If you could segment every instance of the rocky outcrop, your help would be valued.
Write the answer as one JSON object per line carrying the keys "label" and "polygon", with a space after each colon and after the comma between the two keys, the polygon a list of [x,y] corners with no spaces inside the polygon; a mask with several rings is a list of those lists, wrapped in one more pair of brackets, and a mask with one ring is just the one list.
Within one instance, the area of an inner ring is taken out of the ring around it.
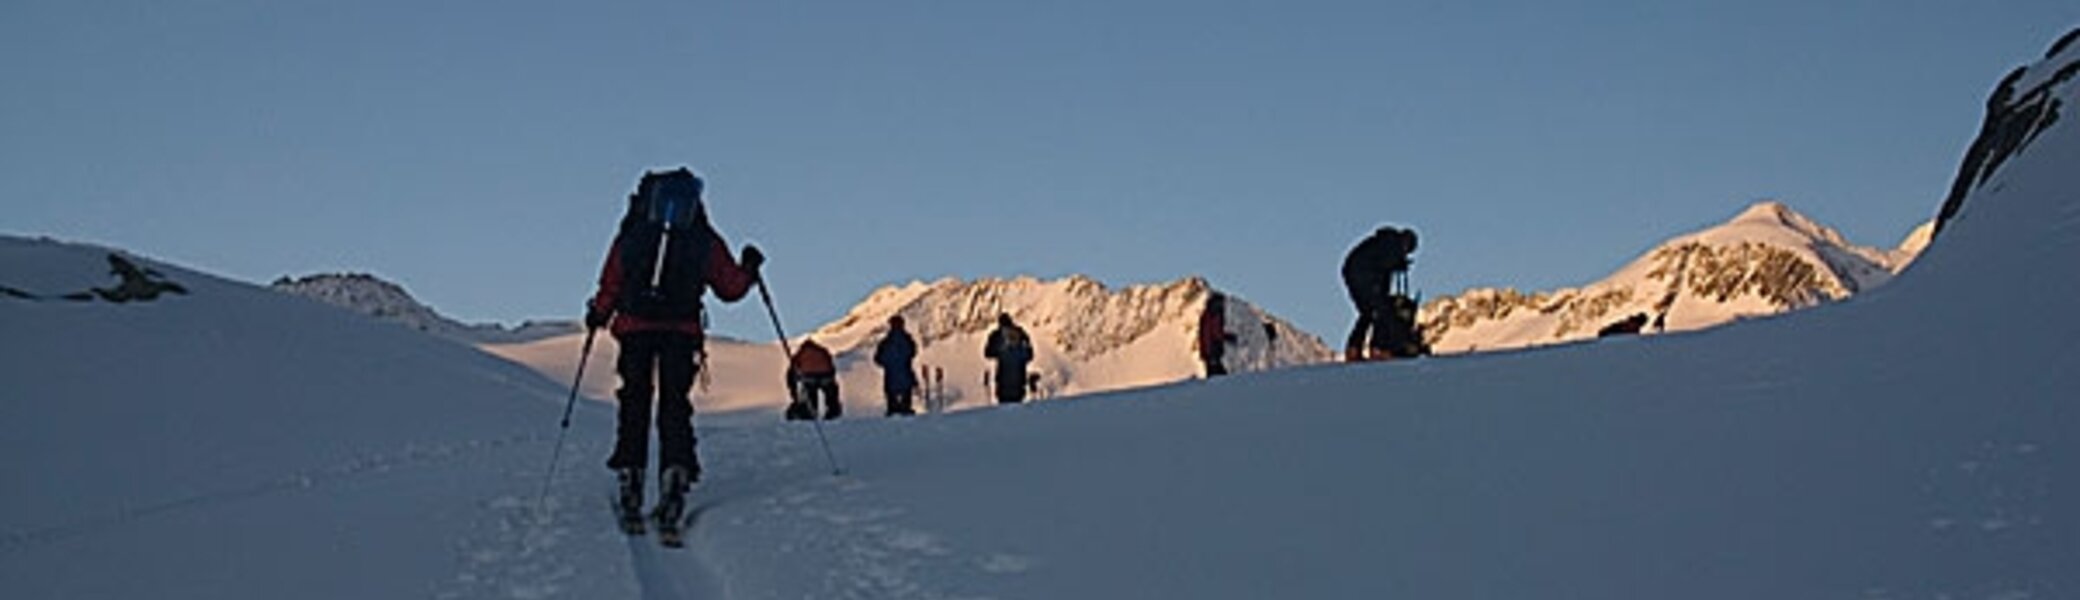
{"label": "rocky outcrop", "polygon": [[1937,216],[1934,234],[1940,234],[1943,225],[1958,215],[1968,194],[1991,179],[2011,156],[2026,150],[2042,131],[2060,120],[2064,103],[2052,93],[2053,87],[2070,80],[2080,73],[2080,58],[2071,57],[2075,39],[2080,37],[2080,27],[2059,38],[2047,51],[2044,59],[2054,62],[2067,54],[2067,62],[2052,70],[2047,77],[2025,77],[2032,70],[2019,66],[2002,79],[1988,99],[1986,113],[1979,133],[1969,147]]}

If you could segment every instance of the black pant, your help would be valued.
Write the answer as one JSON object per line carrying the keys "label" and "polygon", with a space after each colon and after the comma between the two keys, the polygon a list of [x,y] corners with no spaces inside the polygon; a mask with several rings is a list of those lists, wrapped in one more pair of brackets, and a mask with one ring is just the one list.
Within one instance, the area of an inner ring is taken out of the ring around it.
{"label": "black pant", "polygon": [[913,400],[915,387],[885,386],[884,392],[887,403],[887,416],[906,415],[914,415]]}
{"label": "black pant", "polygon": [[833,374],[804,376],[797,380],[794,392],[796,404],[805,408],[805,412],[800,413],[800,418],[815,418],[814,410],[818,403],[817,398],[821,396],[824,407],[823,418],[827,420],[839,418],[843,412],[839,395],[840,389],[836,378]]}
{"label": "black pant", "polygon": [[1228,374],[1224,364],[1224,359],[1220,356],[1201,356],[1207,378],[1209,378]]}
{"label": "black pant", "polygon": [[692,425],[693,406],[689,394],[699,368],[694,359],[703,343],[699,337],[687,333],[658,331],[630,333],[616,337],[621,347],[616,368],[623,384],[616,394],[620,402],[616,446],[608,461],[609,468],[646,468],[653,396],[655,390],[657,435],[660,447],[659,462],[662,467],[683,466],[698,474],[700,469],[694,449],[696,442]]}
{"label": "black pant", "polygon": [[1345,350],[1354,350],[1368,348],[1385,351],[1388,336],[1385,331],[1392,320],[1390,316],[1391,307],[1384,275],[1345,273],[1346,287],[1359,316],[1346,340]]}
{"label": "black pant", "polygon": [[[1013,372],[1020,374],[1015,378],[1008,378],[1000,375],[996,379],[995,388],[995,394],[1000,404],[1021,403],[1026,397],[1027,380],[1024,376],[1025,370],[1021,368]],[[1000,373],[1004,372],[1000,366]]]}

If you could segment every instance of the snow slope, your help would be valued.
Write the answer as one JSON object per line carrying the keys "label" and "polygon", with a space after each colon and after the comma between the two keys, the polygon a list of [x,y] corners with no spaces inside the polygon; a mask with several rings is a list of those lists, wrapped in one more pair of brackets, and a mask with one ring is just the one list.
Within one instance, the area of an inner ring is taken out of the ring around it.
{"label": "snow slope", "polygon": [[1581,287],[1529,294],[1512,289],[1475,289],[1426,303],[1419,318],[1432,349],[1440,354],[1546,345],[1592,338],[1606,325],[1640,314],[1663,325],[1647,327],[1648,333],[1702,329],[1742,318],[1771,315],[1837,301],[1886,283],[1909,264],[1928,243],[1933,223],[1918,226],[1896,249],[1884,250],[1850,244],[1842,235],[1777,201],[1757,202],[1724,224],[1670,239],[1603,280]]}
{"label": "snow slope", "polygon": [[[971,281],[951,279],[877,289],[844,316],[806,335],[831,349],[839,364],[841,391],[850,416],[882,415],[881,369],[872,363],[873,348],[885,336],[888,317],[901,314],[920,345],[918,364],[946,372],[942,387],[951,409],[994,405],[983,378],[993,365],[982,358],[982,348],[999,312],[1009,313],[1034,336],[1037,356],[1030,370],[1041,375],[1042,397],[1058,397],[1174,382],[1202,375],[1194,348],[1198,316],[1212,287],[1201,278],[1188,278],[1164,284],[1110,288],[1082,276],[1044,282],[1030,277]],[[711,412],[766,408],[774,415],[786,401],[784,353],[776,343],[756,344],[713,339],[707,348],[713,368],[706,391],[696,393],[698,409]],[[1232,294],[1225,314],[1229,331],[1237,336],[1226,357],[1231,372],[1249,372],[1327,361],[1332,355],[1322,341]],[[532,366],[558,381],[569,381],[584,338],[579,334],[521,344],[486,344],[486,351]],[[588,369],[582,388],[588,397],[609,399],[618,384],[611,367]],[[594,364],[609,365],[615,353],[611,336],[602,335],[595,341]],[[1275,341],[1266,332],[1266,323],[1279,332]],[[751,374],[720,379],[712,373]]]}
{"label": "snow slope", "polygon": [[[694,394],[697,412],[719,413],[783,407],[787,400],[784,378],[786,363],[783,352],[777,343],[756,344],[722,338],[710,338],[707,342],[707,366]],[[585,334],[552,337],[518,344],[486,344],[479,347],[484,351],[534,369],[549,378],[567,385],[573,382]],[[580,388],[581,395],[589,399],[611,401],[619,384],[613,368],[618,346],[612,336],[603,331],[596,336]],[[847,406],[864,410],[868,399],[855,392],[848,400]]]}
{"label": "snow slope", "polygon": [[[10,598],[1704,598],[2067,598],[2080,589],[2080,424],[2079,282],[2069,275],[2080,251],[2080,135],[2070,118],[2049,126],[1991,171],[1912,269],[1884,287],[1817,308],[1698,332],[1381,364],[1312,366],[917,419],[840,421],[823,427],[845,471],[835,477],[804,425],[703,420],[704,481],[687,550],[670,552],[614,534],[606,509],[605,410],[584,404],[545,512],[532,510],[561,390],[465,349],[166,265],[153,265],[197,292],[147,305],[45,304],[0,297],[0,490],[0,595]],[[0,240],[0,285],[48,290],[99,283],[98,250],[19,240]],[[2065,106],[2079,100],[2069,78],[2051,88]],[[2070,52],[2032,71],[2074,65]]]}
{"label": "snow slope", "polygon": [[[140,258],[192,292],[147,303],[0,301],[0,490],[0,596],[15,598],[360,598],[427,596],[454,582],[473,536],[497,503],[524,496],[527,480],[539,480],[563,394],[532,371],[451,343],[271,291]],[[0,282],[17,289],[56,292],[109,284],[102,248],[0,237]]]}

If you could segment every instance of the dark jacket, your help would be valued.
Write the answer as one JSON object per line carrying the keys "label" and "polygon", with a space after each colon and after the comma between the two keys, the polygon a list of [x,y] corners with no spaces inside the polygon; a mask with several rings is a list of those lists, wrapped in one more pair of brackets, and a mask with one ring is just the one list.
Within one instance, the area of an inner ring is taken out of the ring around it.
{"label": "dark jacket", "polygon": [[915,388],[917,384],[913,362],[917,352],[915,339],[906,331],[901,329],[891,329],[889,333],[877,346],[873,357],[874,361],[884,372],[884,388],[890,390],[910,390]]}
{"label": "dark jacket", "polygon": [[1346,283],[1356,294],[1361,287],[1369,291],[1376,286],[1383,295],[1385,284],[1393,273],[1406,270],[1409,266],[1408,256],[1415,248],[1415,234],[1411,231],[1387,227],[1383,227],[1351,249],[1343,262],[1341,273]]}
{"label": "dark jacket", "polygon": [[[1008,386],[1022,389],[1026,384],[1026,373],[1027,367],[1034,357],[1030,337],[1024,329],[1014,324],[1000,326],[990,334],[984,349],[985,358],[997,361],[996,378],[999,388]],[[1024,344],[1012,343],[1011,339],[1024,339]]]}

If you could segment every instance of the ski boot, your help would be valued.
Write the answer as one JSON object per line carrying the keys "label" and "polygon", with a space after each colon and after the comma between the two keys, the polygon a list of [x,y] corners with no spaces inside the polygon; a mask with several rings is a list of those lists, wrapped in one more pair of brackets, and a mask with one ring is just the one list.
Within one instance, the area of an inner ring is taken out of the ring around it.
{"label": "ski boot", "polygon": [[616,505],[616,512],[620,528],[628,535],[643,535],[645,527],[642,509],[644,471],[639,468],[621,468],[615,470],[619,486],[619,490]]}
{"label": "ski boot", "polygon": [[660,543],[667,547],[677,548],[683,546],[683,527],[685,508],[685,495],[695,477],[694,472],[688,467],[675,465],[664,468],[660,474],[660,495],[657,507],[651,516],[658,530]]}

